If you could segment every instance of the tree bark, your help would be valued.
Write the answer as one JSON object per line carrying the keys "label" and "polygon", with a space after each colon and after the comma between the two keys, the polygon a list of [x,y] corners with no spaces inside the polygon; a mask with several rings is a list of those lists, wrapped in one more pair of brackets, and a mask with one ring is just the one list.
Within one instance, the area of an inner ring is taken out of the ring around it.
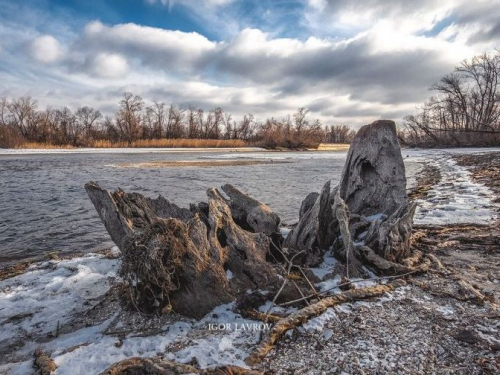
{"label": "tree bark", "polygon": [[271,236],[278,236],[279,217],[266,206],[228,184],[223,187],[230,199],[224,198],[216,188],[207,190],[208,204],[192,205],[192,210],[181,208],[162,197],[151,199],[136,193],[126,193],[120,190],[111,194],[92,181],[86,185],[86,190],[111,237],[123,253],[120,273],[130,285],[132,302],[137,308],[148,312],[166,308],[199,319],[216,306],[233,300],[250,289],[265,289],[274,290],[279,283],[278,271],[266,260],[271,247],[281,243],[271,245]]}
{"label": "tree bark", "polygon": [[397,137],[395,123],[391,121],[381,120],[365,126],[360,129],[351,144],[339,186],[330,190],[330,182],[326,183],[320,194],[310,193],[303,202],[301,207],[299,221],[285,240],[284,247],[293,252],[306,252],[304,264],[311,265],[321,262],[326,251],[333,249],[334,253],[344,264],[345,276],[360,275],[364,273],[362,262],[380,273],[393,273],[399,271],[407,271],[412,268],[401,263],[407,258],[412,256],[411,243],[411,235],[416,204],[408,199],[406,192],[406,180],[404,164]]}

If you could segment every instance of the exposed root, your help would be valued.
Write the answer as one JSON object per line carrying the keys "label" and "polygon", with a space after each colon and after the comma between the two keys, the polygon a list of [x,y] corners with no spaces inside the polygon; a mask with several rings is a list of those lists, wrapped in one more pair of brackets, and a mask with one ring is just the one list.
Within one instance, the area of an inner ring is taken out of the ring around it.
{"label": "exposed root", "polygon": [[[358,246],[357,249],[360,252],[367,262],[376,267],[376,269],[388,274],[413,273],[419,272],[423,272],[427,271],[430,267],[431,263],[428,258],[424,258],[422,263],[417,266],[413,266],[413,261],[416,257],[412,256],[409,261],[412,265],[410,266],[390,261],[383,258],[375,253],[370,247],[366,246]],[[418,259],[418,253],[417,256]]]}
{"label": "exposed root", "polygon": [[273,347],[276,341],[287,331],[303,324],[312,318],[324,312],[330,307],[340,304],[353,301],[375,297],[382,295],[406,284],[403,280],[396,280],[384,285],[379,285],[372,287],[350,290],[337,295],[327,297],[318,302],[304,308],[278,321],[275,325],[266,335],[258,346],[244,362],[251,366],[258,364],[269,352]]}
{"label": "exposed root", "polygon": [[[209,262],[207,255],[197,250],[189,238],[186,224],[177,219],[158,219],[155,223],[125,241],[124,246],[124,254],[120,272],[131,288],[132,300],[137,307],[163,307],[169,303],[168,298],[170,293],[180,288],[179,281],[186,266],[191,268],[190,272],[199,275]],[[190,259],[189,264],[184,260]]]}

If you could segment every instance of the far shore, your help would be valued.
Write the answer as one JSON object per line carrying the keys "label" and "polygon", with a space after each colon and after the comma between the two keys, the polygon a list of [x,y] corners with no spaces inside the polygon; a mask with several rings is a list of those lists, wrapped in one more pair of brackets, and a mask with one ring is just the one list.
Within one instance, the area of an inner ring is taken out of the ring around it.
{"label": "far shore", "polygon": [[33,154],[90,153],[174,153],[215,152],[288,152],[311,151],[347,151],[349,148],[349,144],[328,144],[324,143],[315,148],[303,148],[297,149],[281,148],[270,149],[259,147],[246,146],[240,147],[227,147],[223,146],[209,147],[118,147],[67,147],[33,148],[29,147],[9,148],[4,149],[0,148],[0,155]]}

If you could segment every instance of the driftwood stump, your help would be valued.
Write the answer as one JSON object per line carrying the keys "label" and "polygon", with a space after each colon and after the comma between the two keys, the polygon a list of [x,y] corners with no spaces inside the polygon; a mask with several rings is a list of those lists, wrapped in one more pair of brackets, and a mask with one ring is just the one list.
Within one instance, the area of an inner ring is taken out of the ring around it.
{"label": "driftwood stump", "polygon": [[[151,199],[136,193],[109,192],[92,181],[85,185],[87,192],[112,239],[122,251],[121,274],[130,285],[132,303],[142,310],[175,311],[198,319],[220,304],[249,296],[247,290],[267,290],[272,301],[283,302],[294,300],[316,290],[300,266],[320,264],[326,251],[331,249],[342,265],[336,270],[348,278],[362,276],[368,266],[378,273],[402,273],[417,270],[424,257],[411,251],[410,240],[416,204],[407,199],[405,171],[393,121],[377,121],[360,129],[351,145],[339,185],[333,188],[328,180],[320,193],[310,193],[301,204],[298,223],[284,241],[279,231],[280,219],[270,208],[231,185],[224,185],[222,189],[227,197],[214,188],[207,190],[207,201],[181,208],[162,197]],[[301,271],[304,281],[288,280],[292,269]],[[427,257],[421,269],[430,266]]]}
{"label": "driftwood stump", "polygon": [[310,265],[317,265],[326,251],[332,248],[336,256],[344,262],[345,276],[359,275],[364,272],[362,263],[369,265],[376,271],[383,273],[393,273],[411,268],[399,264],[412,255],[410,241],[416,204],[407,198],[405,170],[394,121],[380,120],[361,128],[351,144],[343,171],[339,186],[330,189],[330,184],[326,183],[320,194],[309,194],[302,204],[298,223],[286,239],[284,245],[290,253],[307,252],[306,263]]}
{"label": "driftwood stump", "polygon": [[185,315],[198,318],[202,317],[216,306],[233,300],[250,289],[273,289],[279,281],[277,270],[266,259],[270,251],[272,238],[278,238],[278,243],[283,242],[279,233],[279,217],[266,206],[230,185],[222,187],[230,199],[224,198],[216,188],[207,190],[208,203],[192,205],[190,210],[178,207],[162,197],[151,199],[136,193],[126,193],[120,190],[111,193],[90,181],[85,188],[108,232],[123,254],[121,274],[131,286],[132,302],[142,310],[171,309]]}

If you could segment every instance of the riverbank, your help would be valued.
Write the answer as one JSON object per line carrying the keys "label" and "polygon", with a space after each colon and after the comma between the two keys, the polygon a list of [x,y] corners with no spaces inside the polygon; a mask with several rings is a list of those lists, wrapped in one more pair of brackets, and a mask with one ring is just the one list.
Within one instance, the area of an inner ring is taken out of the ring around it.
{"label": "riverbank", "polygon": [[106,147],[89,147],[39,147],[39,144],[29,144],[30,147],[0,148],[0,155],[62,154],[108,153],[114,154],[127,153],[203,153],[214,152],[221,153],[234,152],[238,153],[261,152],[270,152],[274,153],[287,152],[315,151],[330,152],[346,152],[349,148],[349,144],[321,144],[316,148],[291,149],[283,148],[269,149],[247,145],[239,146],[232,146],[228,143],[217,146],[217,142],[224,142],[219,140],[213,144],[208,143],[200,146],[187,145],[180,142],[176,143],[176,146],[145,146],[131,146],[124,144],[122,146]]}
{"label": "riverbank", "polygon": [[[406,279],[409,285],[381,298],[367,302],[348,303],[329,311],[289,334],[264,361],[259,369],[277,374],[286,374],[292,371],[302,374],[431,374],[497,374],[500,370],[500,316],[496,305],[500,298],[500,223],[498,218],[488,224],[415,225],[414,248],[436,255],[443,265],[442,271],[410,276]],[[498,202],[500,197],[499,152],[480,155],[455,155],[452,160],[459,166],[469,168],[473,182],[486,185],[492,190],[491,200]],[[425,200],[429,195],[435,196],[434,188],[442,178],[440,168],[435,165],[426,164],[417,178],[417,184],[411,195],[416,199]],[[457,187],[450,183],[447,188],[451,191]]]}
{"label": "riverbank", "polygon": [[[406,278],[408,285],[382,297],[361,302],[349,303],[330,309],[301,327],[287,333],[256,370],[277,374],[339,374],[345,372],[356,374],[424,374],[428,373],[471,374],[496,373],[500,364],[498,353],[500,322],[494,303],[500,298],[498,220],[489,224],[429,224],[416,226],[414,246],[439,257],[445,268],[440,271]],[[221,305],[198,322],[173,313],[156,316],[145,316],[138,313],[128,304],[122,282],[117,275],[119,251],[115,248],[109,252],[61,259],[54,258],[19,269],[20,274],[0,281],[0,372],[10,374],[33,374],[32,362],[35,349],[40,346],[52,357],[58,367],[56,374],[99,373],[113,363],[132,356],[149,357],[154,356],[203,368],[226,364],[245,366],[244,359],[260,340],[261,330],[235,330],[236,325],[260,323],[243,317],[234,311],[234,304]],[[418,199],[437,199],[441,209],[448,208],[446,191],[464,193],[472,199],[478,191],[476,184],[492,189],[499,181],[494,174],[480,180],[491,168],[496,156],[465,155],[471,166],[461,165],[458,156],[448,156],[434,165],[440,173],[429,173],[429,177],[417,178],[417,190],[428,184],[427,192]],[[327,255],[323,264],[312,271],[322,279],[315,286],[321,290],[335,286],[340,280],[328,279],[328,270],[334,266],[336,259]],[[232,323],[228,330],[209,330],[209,323]],[[374,285],[388,280],[375,278],[355,284],[359,287]],[[288,314],[295,310],[277,307],[271,311],[275,314]],[[467,281],[482,298],[461,286],[461,281]],[[497,190],[489,195],[492,201],[500,196]],[[267,303],[259,310],[264,313],[270,309]],[[475,187],[467,192],[460,191],[465,186]],[[340,288],[333,288],[330,293],[340,293]],[[457,176],[463,176],[463,180],[455,182]]]}

